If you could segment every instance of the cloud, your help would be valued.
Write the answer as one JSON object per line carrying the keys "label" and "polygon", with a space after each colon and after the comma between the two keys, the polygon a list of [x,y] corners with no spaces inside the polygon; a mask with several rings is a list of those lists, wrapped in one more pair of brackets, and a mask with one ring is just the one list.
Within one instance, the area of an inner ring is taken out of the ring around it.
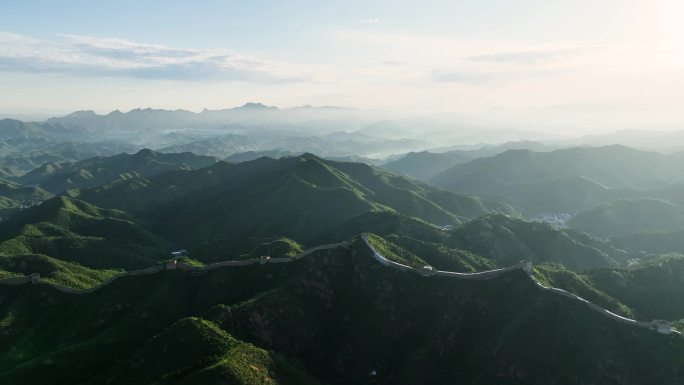
{"label": "cloud", "polygon": [[185,80],[225,80],[272,83],[313,80],[310,71],[302,66],[222,49],[188,49],[140,43],[114,38],[100,38],[76,35],[60,35],[54,40],[44,40],[16,34],[0,32],[0,71],[13,71],[31,73],[69,75],[74,76],[101,76]]}
{"label": "cloud", "polygon": [[363,19],[359,20],[360,23],[371,24],[376,24],[381,22],[382,20],[378,18],[369,18],[367,19]]}
{"label": "cloud", "polygon": [[429,77],[434,81],[440,83],[457,83],[475,85],[488,85],[508,83],[512,81],[558,77],[577,73],[598,66],[597,60],[602,54],[606,54],[606,48],[590,47],[572,47],[568,48],[553,48],[537,50],[503,51],[465,56],[459,60],[455,60],[451,66],[444,69],[432,71]]}
{"label": "cloud", "polygon": [[502,76],[507,77],[502,74],[484,73],[457,71],[436,71],[431,74],[431,79],[439,83],[449,83],[472,84],[480,84],[496,82],[501,80]]}
{"label": "cloud", "polygon": [[438,83],[454,83],[468,85],[496,85],[519,80],[541,78],[547,78],[571,72],[569,70],[547,69],[541,70],[525,70],[503,71],[459,71],[433,71],[430,75],[430,79]]}
{"label": "cloud", "polygon": [[503,52],[488,54],[483,54],[467,57],[468,60],[481,63],[488,62],[502,64],[510,63],[517,64],[532,64],[567,59],[594,52],[599,48],[583,47],[577,48],[572,48],[552,50],[525,51],[511,52]]}

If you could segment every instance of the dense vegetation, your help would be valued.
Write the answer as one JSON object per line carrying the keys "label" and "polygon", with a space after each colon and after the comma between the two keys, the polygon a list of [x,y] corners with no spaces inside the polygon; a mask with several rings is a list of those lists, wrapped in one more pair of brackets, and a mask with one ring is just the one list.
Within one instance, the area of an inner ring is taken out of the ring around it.
{"label": "dense vegetation", "polygon": [[618,266],[625,264],[630,259],[630,255],[584,233],[570,229],[559,229],[545,223],[535,222],[529,222],[501,215],[486,215],[469,222],[457,228],[449,233],[448,245],[469,251],[484,256],[503,266],[510,266],[521,260],[528,260],[535,263],[542,262],[558,262],[569,268],[579,270],[588,268]]}
{"label": "dense vegetation", "polygon": [[367,250],[358,241],[348,250],[342,248],[313,255],[296,263],[224,269],[198,274],[177,271],[142,277],[128,277],[87,295],[65,295],[40,284],[25,288],[0,287],[0,328],[0,381],[14,384],[111,383],[257,383],[398,384],[467,382],[513,384],[528,380],[546,382],[569,377],[571,383],[677,384],[684,369],[684,341],[614,322],[569,299],[540,290],[521,272],[513,272],[493,280],[477,281],[429,278],[385,268],[371,259]]}
{"label": "dense vegetation", "polygon": [[626,268],[615,269],[603,268],[589,270],[579,273],[570,271],[562,266],[545,264],[535,267],[535,276],[544,284],[565,289],[620,314],[641,319],[653,319],[662,318],[674,321],[684,318],[684,304],[679,300],[684,294],[684,256],[680,255],[652,256]]}
{"label": "dense vegetation", "polygon": [[[679,384],[684,376],[684,340],[614,321],[577,301],[540,288],[519,269],[486,280],[464,280],[396,271],[375,261],[358,234],[369,233],[370,243],[388,259],[421,269],[427,264],[438,270],[474,272],[512,266],[525,259],[534,262],[533,277],[543,285],[565,289],[615,313],[641,320],[664,319],[684,328],[684,256],[682,203],[678,154],[664,155],[618,147],[565,149],[543,153],[515,150],[521,143],[444,153],[412,153],[379,169],[363,156],[315,156],[284,145],[265,149],[284,137],[259,130],[221,133],[221,138],[185,137],[184,124],[221,115],[236,117],[254,109],[270,114],[280,113],[263,105],[250,105],[234,111],[193,113],[185,111],[142,110],[104,115],[82,112],[40,124],[0,121],[0,182],[0,280],[40,273],[40,284],[0,285],[0,384],[441,384],[462,383]],[[175,259],[197,267],[229,260],[295,256],[316,245],[343,243],[333,249],[315,252],[297,261],[201,270],[167,270],[145,275],[128,275],[124,272],[158,265]],[[145,150],[113,156],[111,149],[133,145],[114,141],[141,131],[141,141],[153,138],[172,153]],[[522,219],[540,213],[577,214],[560,226]],[[302,147],[323,146],[323,138],[297,137]],[[344,133],[325,134],[351,147],[357,144]],[[188,150],[229,157],[229,162],[182,152]],[[69,289],[91,289],[117,275],[117,279],[90,292],[68,293]],[[21,152],[39,137],[46,141],[34,152]],[[77,137],[92,141],[81,149],[68,141]],[[440,190],[415,179],[429,180],[452,191]],[[98,127],[106,127],[117,134],[107,138]],[[162,131],[160,125],[175,127],[177,132]]]}
{"label": "dense vegetation", "polygon": [[473,197],[439,191],[435,189],[363,164],[327,161],[306,153],[302,156],[277,160],[266,158],[235,164],[220,162],[210,167],[194,171],[176,171],[145,179],[140,178],[91,190],[73,191],[72,195],[101,207],[115,208],[129,212],[150,224],[157,234],[188,247],[229,238],[284,236],[304,244],[310,243],[322,234],[359,215],[376,211],[394,211],[435,224],[458,224],[470,217],[493,211],[511,211],[508,206]]}
{"label": "dense vegetation", "polygon": [[568,226],[580,229],[596,236],[604,237],[614,235],[622,235],[640,233],[649,233],[684,228],[684,209],[669,202],[657,199],[625,200],[621,199],[578,214],[568,222]]}
{"label": "dense vegetation", "polygon": [[124,180],[157,175],[171,170],[196,169],[206,167],[216,162],[216,158],[204,156],[198,156],[190,153],[170,154],[159,153],[146,149],[132,155],[126,154],[121,154],[110,157],[96,157],[77,162],[47,163],[19,178],[20,183],[30,185],[37,185],[53,193],[59,193],[74,188],[82,188],[95,187]]}
{"label": "dense vegetation", "polygon": [[388,170],[401,174],[407,175],[418,180],[427,181],[439,173],[455,165],[470,159],[464,156],[427,152],[412,152],[399,159],[385,163],[381,166]]}
{"label": "dense vegetation", "polygon": [[675,253],[680,253],[684,254],[684,228],[677,230],[669,230],[651,233],[640,233],[614,236],[610,238],[610,243],[616,247],[637,252],[658,254]]}
{"label": "dense vegetation", "polygon": [[673,191],[681,191],[680,183],[684,182],[679,166],[684,159],[684,153],[664,154],[638,150],[617,145],[592,148],[572,148],[546,152],[536,152],[528,150],[510,150],[494,156],[481,158],[466,163],[458,164],[434,176],[430,182],[436,186],[455,192],[504,197],[522,212],[531,216],[541,213],[557,212],[574,214],[620,198],[653,198],[666,199],[679,195]]}
{"label": "dense vegetation", "polygon": [[129,215],[120,211],[101,209],[81,201],[62,196],[51,199],[43,204],[24,211],[0,225],[0,258],[28,256],[36,254],[46,255],[61,260],[96,269],[110,269],[114,268],[131,269],[146,267],[160,260],[165,259],[172,248],[168,242],[154,235],[142,227]]}

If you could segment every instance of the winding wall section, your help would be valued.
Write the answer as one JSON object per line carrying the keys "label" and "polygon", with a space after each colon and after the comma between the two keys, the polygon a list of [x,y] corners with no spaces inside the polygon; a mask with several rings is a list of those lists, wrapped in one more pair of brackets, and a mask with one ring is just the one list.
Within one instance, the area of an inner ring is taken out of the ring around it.
{"label": "winding wall section", "polygon": [[558,288],[544,286],[536,280],[532,274],[532,266],[530,262],[525,261],[521,261],[518,265],[506,268],[472,273],[463,273],[416,268],[398,263],[390,260],[385,257],[376,250],[368,239],[368,234],[362,234],[362,239],[371,251],[373,257],[382,264],[399,270],[414,272],[424,276],[444,276],[463,279],[490,279],[506,272],[519,269],[525,271],[537,287],[571,299],[579,301],[585,304],[591,309],[605,316],[622,323],[658,331],[660,334],[682,334],[672,328],[669,322],[661,320],[656,320],[648,322],[639,321],[618,315],[587,300],[565,290]]}
{"label": "winding wall section", "polygon": [[[674,330],[668,322],[659,320],[648,322],[639,321],[620,316],[589,301],[565,290],[541,285],[533,276],[531,263],[522,260],[518,265],[504,268],[471,273],[465,273],[435,270],[429,267],[421,268],[416,268],[391,261],[379,253],[372,245],[368,238],[368,234],[362,234],[362,239],[371,252],[373,258],[383,265],[399,270],[412,272],[425,276],[442,276],[461,279],[483,280],[492,278],[513,270],[524,270],[538,288],[584,303],[591,309],[618,322],[658,331],[663,334],[681,334]],[[244,260],[225,261],[202,266],[194,266],[180,262],[169,262],[142,269],[125,272],[115,275],[98,285],[87,289],[76,289],[59,285],[49,284],[64,293],[83,294],[92,292],[113,282],[122,277],[154,274],[166,270],[207,271],[227,267],[246,266],[258,264],[287,263],[301,259],[317,251],[349,246],[349,241],[337,243],[317,246],[306,250],[292,257],[278,258],[263,257]],[[12,277],[0,280],[0,284],[7,285],[18,285],[40,282],[40,277],[37,273],[26,276]]]}
{"label": "winding wall section", "polygon": [[[92,292],[110,284],[122,277],[131,276],[151,275],[166,270],[203,271],[208,271],[220,268],[227,267],[246,266],[258,264],[262,264],[285,263],[295,261],[305,257],[310,254],[320,250],[333,249],[339,247],[348,247],[350,243],[347,241],[338,243],[317,246],[306,250],[292,257],[276,258],[264,257],[242,260],[224,261],[201,266],[195,266],[180,262],[168,262],[141,269],[124,272],[115,275],[95,286],[85,289],[78,289],[51,283],[46,283],[58,290],[66,293],[77,294],[84,294]],[[17,276],[4,279],[0,279],[0,285],[20,285],[30,283],[40,283],[40,275],[36,273],[27,276]]]}

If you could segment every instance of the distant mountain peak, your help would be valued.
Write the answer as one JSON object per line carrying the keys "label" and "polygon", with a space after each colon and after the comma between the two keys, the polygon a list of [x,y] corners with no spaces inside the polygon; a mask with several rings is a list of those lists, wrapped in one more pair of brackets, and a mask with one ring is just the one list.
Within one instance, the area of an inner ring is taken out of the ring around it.
{"label": "distant mountain peak", "polygon": [[70,114],[66,116],[68,117],[93,117],[98,115],[92,110],[80,110],[78,111],[73,112]]}
{"label": "distant mountain peak", "polygon": [[145,148],[137,152],[135,155],[141,157],[156,157],[157,153],[151,149]]}
{"label": "distant mountain peak", "polygon": [[293,110],[337,110],[341,111],[346,110],[355,110],[352,108],[339,106],[329,105],[318,106],[314,106],[310,104],[306,104],[304,105],[298,106],[290,108],[288,109]]}
{"label": "distant mountain peak", "polygon": [[274,106],[268,106],[264,104],[257,102],[248,102],[243,105],[237,108],[241,109],[260,110],[277,110],[278,108]]}
{"label": "distant mountain peak", "polygon": [[298,156],[296,156],[296,158],[304,160],[321,160],[321,158],[316,155],[312,153],[306,152],[308,153],[304,153]]}

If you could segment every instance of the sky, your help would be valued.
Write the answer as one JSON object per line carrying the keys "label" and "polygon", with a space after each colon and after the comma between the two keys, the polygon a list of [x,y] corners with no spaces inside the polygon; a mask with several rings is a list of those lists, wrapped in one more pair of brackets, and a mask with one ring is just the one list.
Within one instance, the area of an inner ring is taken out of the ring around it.
{"label": "sky", "polygon": [[375,0],[319,1],[228,1],[224,0],[164,1],[71,1],[3,0],[0,4],[0,113],[61,112],[91,109],[101,113],[143,107],[199,110],[231,107],[250,101],[286,107],[308,104],[337,106],[472,119],[492,125],[575,127],[588,130],[631,128],[676,129],[684,119],[684,48],[684,0],[525,0],[431,1]]}

